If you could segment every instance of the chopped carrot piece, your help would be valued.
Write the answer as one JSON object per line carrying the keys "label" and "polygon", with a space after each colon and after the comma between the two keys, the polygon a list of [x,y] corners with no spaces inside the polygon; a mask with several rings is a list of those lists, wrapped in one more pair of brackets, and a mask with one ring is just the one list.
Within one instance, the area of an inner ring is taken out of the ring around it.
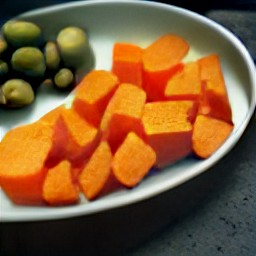
{"label": "chopped carrot piece", "polygon": [[42,204],[42,186],[46,171],[44,165],[48,155],[52,147],[52,140],[53,132],[51,128],[39,122],[35,122],[35,123],[18,127],[11,130],[5,135],[0,144],[0,185],[7,195],[14,203],[21,204]]}
{"label": "chopped carrot piece", "polygon": [[74,184],[72,180],[71,169],[71,163],[66,160],[64,160],[54,167],[48,170],[43,186],[43,198],[46,203],[50,205],[64,205],[77,203],[79,198],[79,190]]}
{"label": "chopped carrot piece", "polygon": [[199,100],[201,96],[201,82],[198,62],[189,62],[184,65],[184,68],[168,80],[165,90],[165,97],[170,100]]}
{"label": "chopped carrot piece", "polygon": [[84,161],[90,156],[95,148],[98,141],[98,130],[75,112],[73,109],[64,109],[61,113],[61,127],[56,130],[56,134],[59,130],[59,129],[66,130],[68,135],[62,143],[65,145],[65,158],[70,160],[74,164],[79,164],[79,162]]}
{"label": "chopped carrot piece", "polygon": [[205,85],[205,93],[204,98],[201,102],[201,105],[199,111],[202,114],[211,116],[218,119],[221,119],[230,123],[232,123],[232,114],[231,107],[229,101],[224,79],[223,74],[221,69],[221,65],[219,57],[215,54],[211,54],[198,60],[199,65],[200,69],[200,76],[202,81]]}
{"label": "chopped carrot piece", "polygon": [[118,181],[122,184],[127,187],[133,187],[139,183],[145,176],[150,170],[155,163],[156,159],[156,155],[153,149],[147,144],[138,136],[134,132],[130,132],[116,152],[113,157],[112,166],[113,173]]}
{"label": "chopped carrot piece", "polygon": [[40,121],[48,125],[53,126],[54,126],[57,120],[60,116],[60,115],[63,110],[64,106],[62,105],[59,106],[53,109],[41,117],[39,120]]}
{"label": "chopped carrot piece", "polygon": [[87,199],[91,200],[97,197],[104,187],[107,182],[110,175],[111,170],[110,168],[111,164],[112,156],[111,150],[107,142],[103,141],[99,145],[92,155],[80,174],[78,180],[82,191]]}
{"label": "chopped carrot piece", "polygon": [[183,64],[181,62],[187,53],[189,49],[189,45],[184,39],[179,36],[170,34],[166,34],[157,39],[153,43],[143,50],[142,58],[144,74],[143,77],[143,86],[147,93],[149,101],[153,101],[160,100],[164,97],[164,92],[166,84],[169,78],[182,68]]}
{"label": "chopped carrot piece", "polygon": [[110,145],[113,152],[114,152],[122,142],[126,136],[128,132],[133,131],[141,135],[143,134],[143,128],[141,122],[141,118],[146,99],[146,94],[144,90],[135,85],[127,83],[121,83],[109,103],[106,109],[101,122],[100,129],[101,129],[103,138],[108,141]]}
{"label": "chopped carrot piece", "polygon": [[[63,107],[57,110],[47,117],[46,115],[41,121],[49,124],[51,121],[54,132],[53,141],[53,146],[46,163],[47,167],[52,167],[62,160],[67,159],[72,162],[73,165],[79,165],[83,163],[92,153],[96,146],[98,142],[98,131],[95,127],[90,124],[75,111],[72,109],[67,109]],[[53,121],[55,118],[55,124]]]}
{"label": "chopped carrot piece", "polygon": [[136,45],[128,43],[116,43],[114,44],[113,53],[112,72],[118,77],[120,82],[123,83],[131,83],[136,85],[140,87],[142,86],[142,48]]}
{"label": "chopped carrot piece", "polygon": [[112,73],[108,71],[100,70],[95,70],[87,74],[84,78],[79,84],[76,88],[75,93],[75,97],[72,106],[78,113],[90,123],[96,127],[100,124],[101,118],[104,111],[109,101],[117,87],[119,82],[117,77]]}
{"label": "chopped carrot piece", "polygon": [[216,119],[209,116],[198,115],[194,124],[193,134],[192,138],[193,152],[201,158],[207,158],[211,156],[226,140],[231,133],[233,129],[233,125],[229,123],[222,120]]}
{"label": "chopped carrot piece", "polygon": [[64,146],[68,136],[67,130],[63,128],[61,124],[60,126],[60,117],[62,110],[63,112],[64,106],[62,105],[60,106],[55,108],[50,111],[41,117],[38,121],[43,123],[44,124],[49,126],[53,129],[54,133],[52,140],[53,144],[52,148],[49,154],[47,159],[46,164],[47,167],[52,166],[54,166],[60,161],[64,158],[65,151],[64,150]]}
{"label": "chopped carrot piece", "polygon": [[149,145],[154,149],[157,155],[157,159],[156,163],[158,167],[162,167],[172,163],[185,157],[192,152],[192,125],[191,121],[195,119],[197,111],[197,104],[192,101],[167,101],[163,102],[157,102],[147,103],[145,106],[142,120],[148,140]]}

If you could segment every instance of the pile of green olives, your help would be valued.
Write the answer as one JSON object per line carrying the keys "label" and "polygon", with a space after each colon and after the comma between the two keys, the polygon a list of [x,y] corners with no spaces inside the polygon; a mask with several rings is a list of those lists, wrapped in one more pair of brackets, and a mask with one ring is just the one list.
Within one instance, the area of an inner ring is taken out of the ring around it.
{"label": "pile of green olives", "polygon": [[84,30],[78,27],[74,26],[65,27],[58,32],[54,40],[45,40],[42,29],[35,23],[23,20],[10,20],[3,24],[0,35],[0,105],[7,107],[22,107],[31,104],[35,99],[38,87],[46,81],[50,81],[53,86],[60,90],[71,90],[75,84],[75,75],[77,70],[83,65],[86,60],[83,56],[88,51],[89,45],[87,34]]}

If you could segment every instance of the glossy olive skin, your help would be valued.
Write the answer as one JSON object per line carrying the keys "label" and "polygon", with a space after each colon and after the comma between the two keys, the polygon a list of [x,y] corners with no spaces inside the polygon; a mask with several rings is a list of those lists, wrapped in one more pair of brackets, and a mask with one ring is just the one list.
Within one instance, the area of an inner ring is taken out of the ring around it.
{"label": "glossy olive skin", "polygon": [[31,22],[26,21],[14,20],[10,20],[5,23],[2,28],[2,32],[6,40],[11,46],[16,48],[26,46],[39,46],[40,43],[42,38],[42,31],[40,27],[35,24]]}
{"label": "glossy olive skin", "polygon": [[65,66],[68,67],[76,69],[80,66],[86,61],[83,57],[84,55],[85,57],[87,50],[88,52],[89,46],[88,39],[86,33],[81,28],[75,27],[67,27],[59,31],[56,39],[60,52],[61,57]]}
{"label": "glossy olive skin", "polygon": [[61,60],[60,54],[56,43],[51,41],[48,41],[45,46],[44,49],[44,53],[45,57],[46,67],[50,70],[57,70],[59,68]]}
{"label": "glossy olive skin", "polygon": [[54,77],[54,83],[56,87],[63,90],[71,88],[74,82],[74,75],[72,71],[70,69],[66,68],[63,68],[59,70]]}
{"label": "glossy olive skin", "polygon": [[3,84],[1,90],[6,102],[5,104],[9,107],[22,107],[30,104],[34,101],[35,97],[34,92],[30,84],[25,81],[21,79],[11,79],[9,80]]}
{"label": "glossy olive skin", "polygon": [[5,53],[8,47],[7,41],[0,35],[0,57]]}
{"label": "glossy olive skin", "polygon": [[35,47],[21,47],[14,52],[11,59],[12,68],[16,71],[18,71],[28,76],[35,77],[40,77],[44,75],[46,68],[46,66],[44,56],[41,50]]}

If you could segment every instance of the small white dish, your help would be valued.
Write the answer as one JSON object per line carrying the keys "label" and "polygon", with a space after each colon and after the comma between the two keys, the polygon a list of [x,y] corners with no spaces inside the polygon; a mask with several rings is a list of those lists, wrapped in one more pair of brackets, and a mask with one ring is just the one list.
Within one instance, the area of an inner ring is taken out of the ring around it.
{"label": "small white dish", "polygon": [[[207,160],[197,160],[189,157],[153,175],[147,177],[136,188],[120,190],[89,203],[83,201],[77,205],[65,207],[37,207],[19,206],[12,204],[8,198],[0,190],[0,222],[38,221],[73,217],[92,214],[141,201],[173,188],[193,178],[202,173],[212,166],[231,150],[241,137],[251,118],[255,107],[256,86],[255,79],[255,68],[252,58],[245,47],[238,38],[225,28],[210,20],[196,13],[170,5],[144,1],[105,1],[81,1],[44,8],[25,13],[19,17],[28,20],[33,21],[42,26],[47,38],[52,38],[59,29],[67,25],[76,25],[85,28],[88,33],[90,42],[95,56],[96,64],[95,68],[110,70],[112,58],[112,47],[115,41],[124,41],[134,43],[144,47],[160,36],[166,33],[172,33],[180,35],[188,41],[191,47],[187,60],[192,60],[211,53],[216,53],[220,56],[233,114],[234,129],[231,135],[221,148]],[[0,140],[10,128],[25,123],[32,122],[65,100],[62,95],[50,94],[41,91],[34,105],[24,110],[8,111],[0,110]]]}

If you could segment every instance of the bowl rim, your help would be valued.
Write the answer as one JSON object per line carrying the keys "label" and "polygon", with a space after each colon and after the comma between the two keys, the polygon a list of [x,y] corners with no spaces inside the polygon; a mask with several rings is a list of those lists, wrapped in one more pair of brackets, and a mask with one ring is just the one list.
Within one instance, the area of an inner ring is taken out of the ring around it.
{"label": "bowl rim", "polygon": [[249,80],[252,81],[250,88],[252,92],[250,103],[248,107],[248,112],[232,137],[232,139],[228,139],[218,151],[218,152],[192,168],[190,168],[188,173],[177,180],[166,180],[159,187],[159,184],[152,184],[138,193],[134,193],[129,195],[125,195],[125,201],[122,196],[119,196],[109,204],[97,204],[96,201],[89,204],[92,204],[89,209],[86,204],[71,207],[53,208],[42,209],[42,213],[31,215],[13,213],[11,214],[1,214],[0,222],[12,222],[35,221],[43,221],[48,220],[68,218],[88,215],[140,202],[141,201],[152,197],[178,186],[199,175],[211,167],[227,154],[236,144],[241,137],[252,117],[255,109],[256,101],[256,94],[255,67],[253,59],[247,49],[238,37],[226,28],[214,21],[198,13],[179,7],[170,4],[160,3],[152,1],[120,0],[89,0],[87,1],[76,1],[67,3],[57,4],[50,6],[40,8],[25,12],[17,17],[35,16],[39,14],[44,14],[75,7],[87,6],[108,5],[116,4],[123,5],[127,4],[135,6],[145,6],[153,8],[160,8],[188,16],[194,19],[198,22],[203,23],[215,30],[227,39],[231,40],[233,45],[241,54],[247,66],[249,74]]}

